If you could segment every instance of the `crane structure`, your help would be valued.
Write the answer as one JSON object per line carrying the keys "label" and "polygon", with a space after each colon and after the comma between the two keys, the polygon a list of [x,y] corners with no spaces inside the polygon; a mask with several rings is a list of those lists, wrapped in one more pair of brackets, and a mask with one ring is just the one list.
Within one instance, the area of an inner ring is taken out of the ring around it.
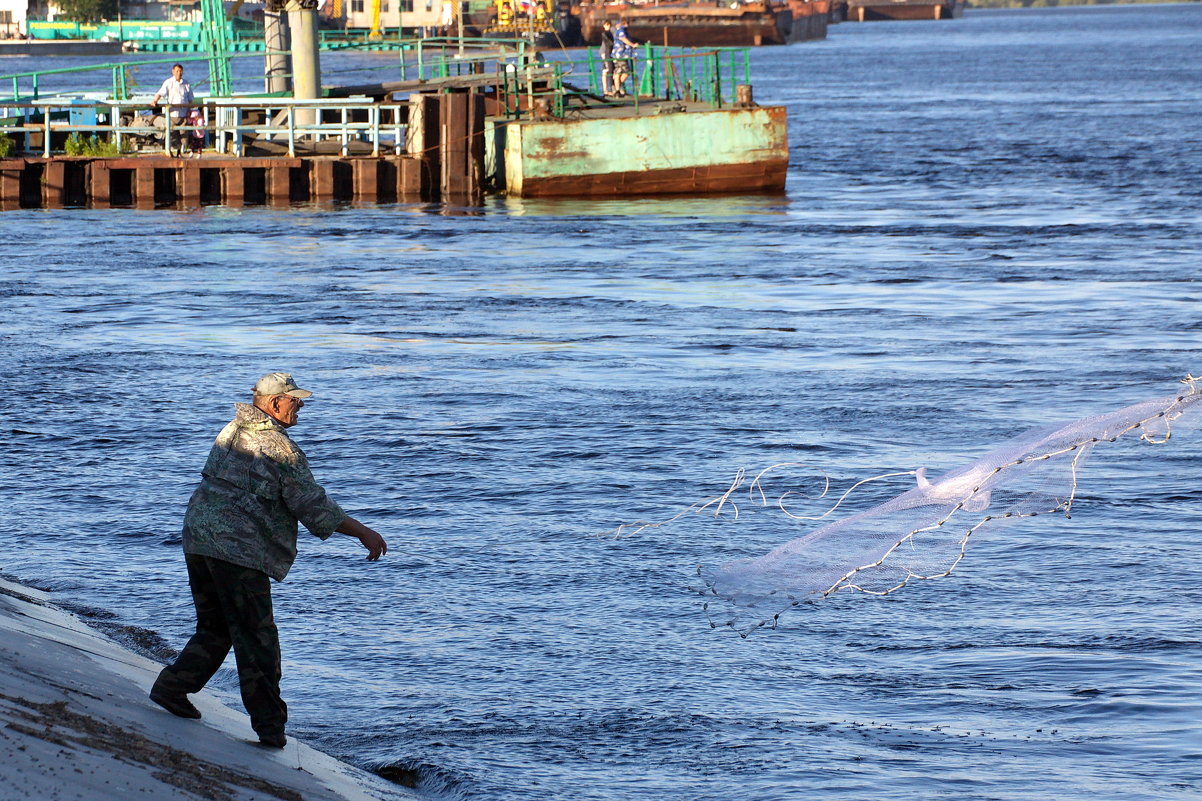
{"label": "crane structure", "polygon": [[[232,87],[229,56],[230,50],[230,30],[223,0],[201,0],[202,18],[202,46],[208,55],[211,91],[216,96],[225,97],[231,95]],[[240,1],[230,14],[236,13]]]}

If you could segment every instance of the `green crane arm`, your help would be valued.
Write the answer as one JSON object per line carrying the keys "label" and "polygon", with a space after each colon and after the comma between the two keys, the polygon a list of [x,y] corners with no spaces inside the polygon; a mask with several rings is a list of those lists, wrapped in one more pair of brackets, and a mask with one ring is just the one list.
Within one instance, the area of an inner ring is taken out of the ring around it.
{"label": "green crane arm", "polygon": [[[210,84],[212,92],[215,96],[225,97],[231,95],[232,87],[229,57],[230,51],[230,27],[224,8],[223,0],[201,0],[202,18],[202,43],[207,54],[210,67]],[[236,14],[237,6],[230,12]]]}

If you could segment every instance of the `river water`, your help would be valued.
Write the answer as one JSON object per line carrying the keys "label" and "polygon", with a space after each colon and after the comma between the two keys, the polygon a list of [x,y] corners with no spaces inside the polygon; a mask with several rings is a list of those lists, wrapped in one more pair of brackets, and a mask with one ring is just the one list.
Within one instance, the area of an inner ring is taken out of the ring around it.
{"label": "river water", "polygon": [[[26,210],[1,214],[0,570],[95,612],[146,647],[181,647],[191,618],[177,529],[211,440],[261,372],[287,368],[316,393],[294,432],[333,497],[388,538],[393,552],[369,565],[351,540],[302,538],[299,563],[276,592],[292,733],[360,765],[413,771],[423,797],[500,801],[867,799],[1195,799],[1202,795],[1202,597],[1196,554],[1201,489],[1196,435],[1180,430],[1167,445],[1102,444],[1086,469],[1072,519],[1041,517],[980,540],[954,574],[881,598],[844,593],[794,610],[746,639],[710,625],[691,586],[698,566],[758,554],[805,531],[805,524],[683,521],[621,540],[598,536],[627,521],[667,518],[695,500],[723,492],[735,472],[795,459],[822,467],[839,487],[881,472],[949,468],[1024,430],[1173,393],[1181,376],[1201,373],[1202,4],[974,12],[957,21],[835,25],[827,41],[753,52],[757,100],[789,106],[792,155],[787,196],[558,202],[493,199],[470,211],[408,205],[134,211]],[[237,707],[235,678],[227,668],[214,685]]]}

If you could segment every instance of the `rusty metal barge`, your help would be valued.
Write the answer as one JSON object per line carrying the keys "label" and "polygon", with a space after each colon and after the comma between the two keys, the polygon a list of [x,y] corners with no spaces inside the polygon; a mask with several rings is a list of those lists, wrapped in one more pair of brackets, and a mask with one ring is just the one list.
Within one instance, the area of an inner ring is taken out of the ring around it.
{"label": "rusty metal barge", "polygon": [[629,34],[635,41],[667,46],[703,47],[781,45],[826,37],[831,0],[752,0],[748,2],[729,3],[718,0],[678,0],[652,4],[582,4],[572,10],[580,22],[581,39],[588,45],[599,45],[602,23],[607,20],[615,23],[620,19],[626,19]]}
{"label": "rusty metal barge", "polygon": [[955,19],[962,17],[966,6],[965,0],[835,0],[832,15],[835,20],[843,21],[928,20]]}

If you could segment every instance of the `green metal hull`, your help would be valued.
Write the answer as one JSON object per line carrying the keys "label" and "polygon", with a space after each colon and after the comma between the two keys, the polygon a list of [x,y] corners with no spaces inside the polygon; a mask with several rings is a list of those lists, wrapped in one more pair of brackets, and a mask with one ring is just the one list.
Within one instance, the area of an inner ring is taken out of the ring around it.
{"label": "green metal hull", "polygon": [[695,110],[583,119],[494,122],[493,135],[486,137],[486,162],[494,172],[494,184],[512,196],[599,196],[783,192],[788,162],[786,115],[783,106]]}

